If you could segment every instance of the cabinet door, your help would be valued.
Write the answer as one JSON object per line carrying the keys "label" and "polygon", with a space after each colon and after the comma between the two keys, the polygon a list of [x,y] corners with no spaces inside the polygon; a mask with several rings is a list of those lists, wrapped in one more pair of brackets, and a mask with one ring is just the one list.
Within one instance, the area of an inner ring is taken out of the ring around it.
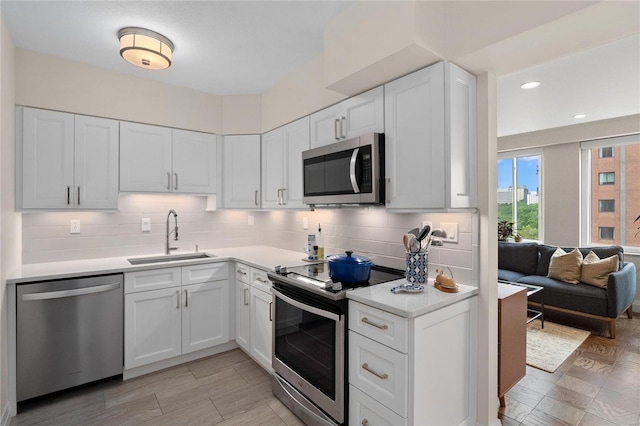
{"label": "cabinet door", "polygon": [[216,193],[216,136],[212,134],[172,129],[172,159],[173,163],[172,192],[204,194]]}
{"label": "cabinet door", "polygon": [[310,142],[311,148],[314,148],[330,144],[335,142],[341,140],[340,129],[340,120],[342,108],[341,104],[336,104],[336,105],[329,107],[310,115]]}
{"label": "cabinet door", "polygon": [[22,185],[22,208],[47,208],[64,209],[73,207],[71,191],[73,186],[73,179],[74,115],[65,113],[27,108],[18,108],[17,113],[18,124],[21,118],[22,123],[17,126],[20,134],[17,139],[22,142],[18,149],[19,166],[22,165],[21,181]]}
{"label": "cabinet door", "polygon": [[224,156],[223,169],[224,208],[246,208],[255,209],[260,208],[260,135],[234,135],[224,137],[223,156]]}
{"label": "cabinet door", "polygon": [[348,99],[342,102],[342,112],[340,118],[340,128],[341,139],[348,139],[369,133],[384,133],[384,91],[382,86],[381,86]]}
{"label": "cabinet door", "polygon": [[250,335],[250,288],[249,284],[240,281],[236,281],[236,295],[235,299],[236,307],[235,311],[236,327],[236,341],[238,345],[247,351],[250,351],[249,339]]}
{"label": "cabinet door", "polygon": [[229,313],[228,298],[229,284],[228,280],[182,286],[182,353],[184,354],[225,343],[229,341]]}
{"label": "cabinet door", "polygon": [[285,174],[285,159],[286,151],[284,147],[284,132],[282,126],[262,135],[262,208],[282,208],[282,194],[285,188],[284,176]]}
{"label": "cabinet door", "polygon": [[126,122],[120,122],[120,191],[161,192],[171,192],[172,185],[171,142],[171,129],[162,127]]}
{"label": "cabinet door", "polygon": [[444,79],[444,65],[439,63],[399,79],[385,85],[385,131],[387,195],[386,205],[387,209],[404,209],[445,208],[445,182]]}
{"label": "cabinet door", "polygon": [[285,185],[282,194],[282,201],[285,208],[303,208],[308,207],[302,202],[303,194],[302,155],[303,151],[310,149],[310,125],[309,117],[305,117],[288,125],[283,128],[284,149],[284,153],[286,160],[284,174]]}
{"label": "cabinet door", "polygon": [[272,347],[272,322],[271,311],[272,295],[253,287],[250,288],[251,300],[251,309],[250,352],[259,363],[267,370],[271,371]]}
{"label": "cabinet door", "polygon": [[128,369],[181,355],[181,326],[180,287],[174,287],[165,289],[134,293],[125,295],[125,368]]}
{"label": "cabinet door", "polygon": [[119,157],[119,121],[78,115],[75,118],[75,146],[74,151],[75,171],[73,205],[79,209],[117,209],[118,205]]}
{"label": "cabinet door", "polygon": [[477,207],[477,154],[476,131],[476,77],[451,63],[446,63],[446,93],[449,98],[447,113],[448,143],[448,179],[447,206],[451,208],[464,208]]}

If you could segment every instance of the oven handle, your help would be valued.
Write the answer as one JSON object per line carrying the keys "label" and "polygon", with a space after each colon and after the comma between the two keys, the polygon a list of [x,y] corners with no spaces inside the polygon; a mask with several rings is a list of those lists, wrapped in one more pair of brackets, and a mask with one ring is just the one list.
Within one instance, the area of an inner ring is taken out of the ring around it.
{"label": "oven handle", "polygon": [[308,414],[312,416],[318,420],[321,424],[325,424],[331,426],[335,424],[328,419],[323,417],[312,411],[303,404],[299,402],[297,398],[288,391],[286,382],[275,374],[273,374],[274,379],[278,382],[281,389],[294,401],[298,403],[297,406],[301,408]]}
{"label": "oven handle", "polygon": [[339,315],[316,308],[297,301],[287,296],[286,296],[275,288],[271,288],[275,298],[278,297],[287,303],[302,310],[307,311],[312,313],[337,322],[341,322],[343,315]]}

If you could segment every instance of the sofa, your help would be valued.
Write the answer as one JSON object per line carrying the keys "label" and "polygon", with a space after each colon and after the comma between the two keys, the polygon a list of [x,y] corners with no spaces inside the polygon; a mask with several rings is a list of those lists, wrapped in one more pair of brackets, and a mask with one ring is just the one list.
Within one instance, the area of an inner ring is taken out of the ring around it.
{"label": "sofa", "polygon": [[[616,245],[578,248],[584,258],[592,250],[601,260],[617,254],[619,260],[618,271],[609,273],[604,278],[606,285],[601,287],[580,282],[576,284],[572,284],[548,277],[551,259],[558,247],[534,243],[498,242],[498,280],[540,286],[545,289],[530,296],[529,303],[538,307],[544,301],[544,308],[603,320],[609,322],[609,333],[611,338],[615,338],[616,320],[623,312],[627,313],[628,318],[632,318],[632,306],[636,293],[636,269],[634,264],[624,262],[624,253],[622,247]],[[575,248],[562,248],[567,254]]]}

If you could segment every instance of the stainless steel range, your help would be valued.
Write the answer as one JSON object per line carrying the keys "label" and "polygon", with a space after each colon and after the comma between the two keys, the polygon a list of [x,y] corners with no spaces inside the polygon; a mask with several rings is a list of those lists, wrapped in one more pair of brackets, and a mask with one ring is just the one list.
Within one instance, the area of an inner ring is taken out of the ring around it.
{"label": "stainless steel range", "polygon": [[345,292],[355,288],[383,283],[404,277],[404,271],[377,266],[372,267],[369,281],[365,283],[336,283],[329,278],[328,265],[321,263],[289,268],[276,267],[275,271],[267,274],[273,285],[273,303],[274,307],[272,364],[274,371],[273,394],[308,425],[347,425],[348,393],[348,380],[346,368],[348,306]]}

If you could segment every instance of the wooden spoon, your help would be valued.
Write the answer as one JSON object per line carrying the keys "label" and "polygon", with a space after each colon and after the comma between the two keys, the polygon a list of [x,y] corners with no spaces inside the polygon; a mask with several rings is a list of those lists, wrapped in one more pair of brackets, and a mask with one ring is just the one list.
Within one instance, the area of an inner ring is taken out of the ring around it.
{"label": "wooden spoon", "polygon": [[416,238],[412,236],[414,235],[408,234],[404,234],[402,239],[406,252],[409,252],[410,250],[410,244],[411,238]]}

